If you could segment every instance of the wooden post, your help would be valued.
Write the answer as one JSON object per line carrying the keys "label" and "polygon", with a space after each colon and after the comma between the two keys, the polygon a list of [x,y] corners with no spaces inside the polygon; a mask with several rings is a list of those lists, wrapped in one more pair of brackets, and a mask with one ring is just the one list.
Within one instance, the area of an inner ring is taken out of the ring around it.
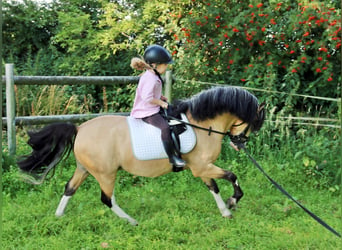
{"label": "wooden post", "polygon": [[15,101],[14,86],[13,65],[14,64],[7,64],[5,65],[6,71],[6,105],[7,127],[8,149],[10,155],[14,156],[16,152],[16,141],[15,120]]}
{"label": "wooden post", "polygon": [[171,90],[172,88],[171,84],[172,86],[172,71],[168,70],[167,72],[166,70],[165,79],[165,97],[167,97],[169,103],[171,103],[172,94]]}

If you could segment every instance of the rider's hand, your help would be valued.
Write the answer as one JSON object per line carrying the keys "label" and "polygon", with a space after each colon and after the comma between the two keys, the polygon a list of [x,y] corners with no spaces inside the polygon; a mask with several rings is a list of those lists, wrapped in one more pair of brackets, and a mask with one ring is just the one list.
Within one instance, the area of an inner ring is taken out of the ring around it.
{"label": "rider's hand", "polygon": [[168,103],[167,102],[163,102],[161,105],[161,106],[163,109],[167,109],[168,107]]}
{"label": "rider's hand", "polygon": [[169,101],[168,100],[167,97],[166,97],[162,95],[160,99],[165,102]]}

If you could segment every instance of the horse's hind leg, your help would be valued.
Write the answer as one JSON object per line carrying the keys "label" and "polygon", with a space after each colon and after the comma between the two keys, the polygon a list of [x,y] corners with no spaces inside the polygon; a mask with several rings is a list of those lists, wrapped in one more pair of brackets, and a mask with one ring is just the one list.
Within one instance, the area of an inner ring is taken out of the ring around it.
{"label": "horse's hind leg", "polygon": [[116,175],[111,177],[106,175],[99,178],[97,178],[101,188],[101,201],[111,209],[117,216],[126,220],[132,225],[138,225],[138,222],[133,218],[129,216],[126,212],[122,210],[116,202],[114,194],[114,188]]}
{"label": "horse's hind leg", "polygon": [[65,187],[65,190],[55,213],[56,216],[62,216],[69,200],[89,174],[87,170],[79,163],[77,161],[77,167],[72,178],[69,180]]}

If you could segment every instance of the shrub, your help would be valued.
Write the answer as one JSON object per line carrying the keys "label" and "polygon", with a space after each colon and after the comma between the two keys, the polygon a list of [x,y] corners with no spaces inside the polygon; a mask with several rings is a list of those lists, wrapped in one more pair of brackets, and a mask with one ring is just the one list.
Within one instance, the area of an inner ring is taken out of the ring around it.
{"label": "shrub", "polygon": [[[192,5],[178,16],[174,13],[169,14],[176,19],[180,19],[181,28],[174,31],[175,44],[180,44],[174,51],[180,66],[177,70],[178,74],[189,79],[194,79],[263,89],[271,94],[262,96],[272,107],[276,106],[280,109],[305,111],[312,114],[316,111],[318,106],[322,106],[325,112],[336,112],[338,107],[334,103],[312,99],[302,99],[291,95],[297,93],[305,95],[316,95],[336,98],[341,89],[340,48],[341,44],[340,9],[336,9],[331,2],[309,1],[266,1],[262,3],[255,1],[226,1],[221,4],[214,1],[192,1]],[[280,92],[290,95],[283,96]]]}

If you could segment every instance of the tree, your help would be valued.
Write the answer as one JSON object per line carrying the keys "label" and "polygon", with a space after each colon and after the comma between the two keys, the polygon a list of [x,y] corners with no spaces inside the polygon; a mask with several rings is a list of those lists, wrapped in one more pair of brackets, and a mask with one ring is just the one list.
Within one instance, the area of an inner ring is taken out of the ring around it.
{"label": "tree", "polygon": [[[177,13],[170,13],[170,17],[177,21],[181,18],[181,28],[173,31],[176,44],[182,44],[177,47],[177,58],[182,67],[178,69],[178,74],[191,77],[198,80],[222,82],[230,84],[261,88],[272,91],[290,93],[297,93],[309,95],[317,95],[337,98],[340,91],[341,76],[340,59],[341,34],[340,9],[336,9],[331,3],[316,1],[284,1],[280,3],[276,1],[266,1],[262,2],[252,1],[199,1],[193,0],[191,9]],[[305,100],[303,105],[297,98],[272,95],[271,104],[290,109],[305,110],[310,109],[314,111],[316,105],[327,105],[324,101],[313,101]],[[337,111],[337,107],[334,103],[334,110]]]}
{"label": "tree", "polygon": [[[59,0],[47,6],[37,5],[25,0],[23,4],[8,3],[5,8],[4,29],[6,60],[12,60],[20,72],[35,74],[58,75],[125,75],[138,74],[129,67],[131,57],[142,55],[145,48],[149,45],[155,43],[161,44],[170,50],[176,62],[173,71],[179,78],[243,86],[264,89],[272,94],[261,96],[262,101],[266,99],[271,106],[277,106],[279,110],[314,111],[319,107],[328,112],[337,113],[337,107],[335,103],[330,107],[326,101],[310,99],[304,100],[282,93],[316,95],[337,98],[341,87],[340,49],[341,43],[340,37],[341,33],[340,8],[337,1],[298,0],[294,1],[287,0],[282,2],[271,0],[266,1],[216,0],[191,0],[163,1],[121,0],[113,1]],[[102,89],[95,87],[88,92],[96,98],[96,107],[101,108]],[[186,85],[186,91],[177,91],[177,96],[184,97],[198,91],[197,87]],[[109,96],[117,94],[113,92]]]}
{"label": "tree", "polygon": [[56,27],[57,23],[56,13],[44,4],[40,5],[32,1],[26,0],[20,2],[12,0],[12,1],[3,1],[3,20],[2,24],[3,36],[3,53],[6,62],[10,62],[15,63],[18,71],[24,70],[27,63],[33,61],[35,57],[41,49],[44,49],[48,47],[50,42],[50,38],[54,35],[54,28]]}

